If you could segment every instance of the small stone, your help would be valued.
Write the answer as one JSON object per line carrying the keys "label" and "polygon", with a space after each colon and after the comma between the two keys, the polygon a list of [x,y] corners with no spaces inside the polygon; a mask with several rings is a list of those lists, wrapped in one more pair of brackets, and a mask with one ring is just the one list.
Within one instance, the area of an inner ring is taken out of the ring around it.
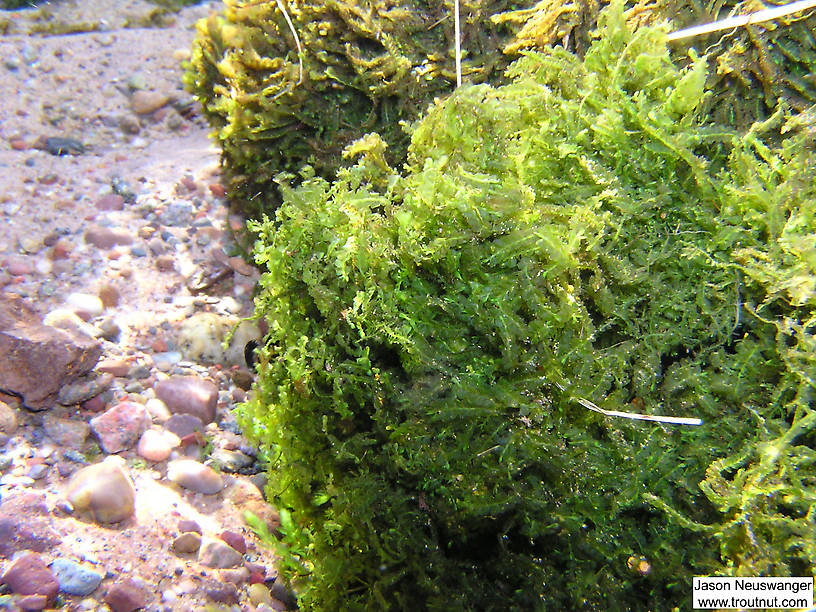
{"label": "small stone", "polygon": [[42,494],[29,491],[11,492],[4,490],[2,504],[0,508],[0,558],[10,559],[18,551],[26,550],[40,552],[51,550],[60,544],[61,536],[52,527],[48,507]]}
{"label": "small stone", "polygon": [[248,591],[250,602],[255,606],[262,604],[270,605],[272,598],[267,587],[262,584],[253,584],[249,586]]}
{"label": "small stone", "polygon": [[50,567],[59,584],[59,591],[69,595],[82,596],[90,595],[99,585],[103,577],[103,574],[96,572],[69,559],[61,558],[57,558],[52,563]]}
{"label": "small stone", "polygon": [[237,551],[242,554],[246,554],[246,544],[242,535],[236,532],[230,531],[223,531],[219,536],[219,538],[228,544]]}
{"label": "small stone", "polygon": [[179,532],[183,533],[188,532],[193,532],[201,535],[202,533],[201,527],[199,525],[196,521],[189,519],[180,519],[178,522],[178,528]]}
{"label": "small stone", "polygon": [[97,210],[108,211],[120,211],[124,209],[124,198],[118,194],[111,193],[104,195],[97,200],[96,204]]}
{"label": "small stone", "polygon": [[45,597],[48,602],[52,603],[59,589],[59,584],[53,574],[43,562],[37,554],[29,553],[18,558],[3,575],[0,581],[8,586],[12,592],[22,595],[40,595]]}
{"label": "small stone", "polygon": [[65,497],[75,510],[81,513],[88,512],[94,520],[100,523],[116,523],[134,515],[135,489],[131,480],[126,471],[126,465],[123,459],[117,456],[110,456],[100,463],[89,466],[80,470],[73,475],[66,488]]}
{"label": "small stone", "polygon": [[50,466],[46,464],[35,464],[27,471],[26,476],[36,481],[41,479],[45,477],[50,470]]}
{"label": "small stone", "polygon": [[120,296],[118,289],[112,285],[108,284],[103,284],[98,291],[98,296],[105,308],[112,308],[117,306],[119,302]]}
{"label": "small stone", "polygon": [[137,446],[137,453],[148,461],[159,462],[167,460],[170,456],[172,449],[180,446],[180,440],[174,433],[164,430],[147,429],[141,437]]}
{"label": "small stone", "polygon": [[74,312],[70,310],[60,308],[50,311],[43,319],[43,324],[70,332],[78,334],[89,339],[96,338],[100,331],[83,320]]}
{"label": "small stone", "polygon": [[184,414],[174,414],[164,424],[165,429],[173,433],[181,439],[185,438],[198,432],[204,431],[204,425],[201,419],[192,415]]}
{"label": "small stone", "polygon": [[[214,196],[218,198],[224,198],[226,195],[226,190],[222,184],[218,183],[212,183],[208,185],[209,190],[212,194]],[[243,223],[240,227],[243,228]]]}
{"label": "small stone", "polygon": [[243,556],[237,551],[221,540],[205,537],[202,540],[198,556],[198,561],[205,566],[208,567],[221,569],[235,567],[239,566],[243,564]]}
{"label": "small stone", "polygon": [[18,609],[24,612],[38,612],[45,609],[48,605],[48,598],[43,595],[26,595],[14,598],[15,609]]}
{"label": "small stone", "polygon": [[100,415],[91,419],[90,424],[92,430],[97,437],[103,450],[108,453],[116,453],[131,448],[149,427],[151,423],[151,418],[144,406],[138,403],[129,401],[123,401],[109,409]]}
{"label": "small stone", "polygon": [[189,554],[198,552],[202,541],[201,537],[199,534],[192,532],[185,532],[174,539],[171,545],[171,549],[178,554]]}
{"label": "small stone", "polygon": [[109,373],[116,377],[126,377],[132,365],[127,360],[119,359],[107,359],[99,361],[96,367],[96,371],[103,373]]}
{"label": "small stone", "polygon": [[215,581],[207,581],[204,586],[205,593],[209,599],[215,602],[225,604],[234,604],[238,603],[238,590],[234,584]]}
{"label": "small stone", "polygon": [[122,132],[129,135],[137,135],[141,129],[140,123],[138,118],[132,115],[126,114],[119,118],[119,127]]}
{"label": "small stone", "polygon": [[49,153],[56,156],[69,155],[77,155],[85,153],[86,149],[84,145],[79,140],[71,138],[52,137],[38,139],[34,146],[45,150]]}
{"label": "small stone", "polygon": [[0,432],[10,435],[14,433],[17,429],[17,423],[16,412],[4,402],[0,401]]}
{"label": "small stone", "polygon": [[173,376],[165,380],[157,382],[154,388],[157,397],[164,401],[171,413],[178,414],[188,414],[198,417],[205,423],[214,422],[218,395],[218,390],[215,384],[207,380],[194,376]]}
{"label": "small stone", "polygon": [[128,245],[132,244],[133,240],[132,236],[127,232],[123,230],[118,230],[97,226],[91,226],[86,231],[84,235],[85,242],[101,249],[110,249],[117,245]]}
{"label": "small stone", "polygon": [[210,495],[215,494],[222,490],[224,485],[223,481],[220,475],[211,468],[194,460],[188,459],[180,459],[169,462],[167,470],[167,479],[185,488],[200,493]]}
{"label": "small stone", "polygon": [[230,473],[236,473],[254,463],[254,459],[239,451],[234,451],[221,448],[214,451],[211,456],[214,464],[219,467],[222,471]]}
{"label": "small stone", "polygon": [[145,607],[147,600],[146,594],[143,588],[132,579],[126,579],[114,584],[109,590],[105,598],[105,603],[111,608],[112,612],[133,612],[138,609]]}
{"label": "small stone", "polygon": [[62,387],[58,394],[58,403],[68,406],[82,403],[101,394],[110,387],[114,377],[109,373],[104,373],[97,375],[90,373],[83,378],[83,379]]}
{"label": "small stone", "polygon": [[43,418],[43,428],[46,435],[57,444],[75,449],[82,448],[90,432],[90,426],[85,422],[77,419],[63,418],[57,417],[53,415],[45,415]]}
{"label": "small stone", "polygon": [[133,95],[130,101],[133,112],[139,115],[146,115],[151,113],[166,105],[170,100],[167,96],[158,92],[150,91],[136,91]]}
{"label": "small stone", "polygon": [[95,295],[75,292],[68,295],[65,301],[65,305],[67,309],[72,311],[86,321],[103,313],[104,306],[100,298]]}
{"label": "small stone", "polygon": [[241,567],[234,569],[223,569],[219,571],[219,576],[222,581],[238,585],[246,583],[249,580],[250,574],[249,570],[245,567]]}
{"label": "small stone", "polygon": [[171,415],[163,401],[157,398],[151,398],[145,403],[145,407],[150,415],[153,421],[160,423],[164,423],[170,419]]}
{"label": "small stone", "polygon": [[166,272],[175,270],[175,257],[170,255],[163,255],[156,258],[155,263],[157,269]]}

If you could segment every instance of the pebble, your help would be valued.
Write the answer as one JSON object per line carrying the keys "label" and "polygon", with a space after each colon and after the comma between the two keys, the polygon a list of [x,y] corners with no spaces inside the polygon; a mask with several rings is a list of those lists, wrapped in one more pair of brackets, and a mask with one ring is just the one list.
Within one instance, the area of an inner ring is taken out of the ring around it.
{"label": "pebble", "polygon": [[202,534],[202,530],[199,524],[195,521],[191,519],[185,519],[183,518],[178,521],[178,529],[181,533],[190,532],[194,532],[200,535]]}
{"label": "pebble", "polygon": [[125,200],[121,195],[113,193],[105,194],[96,201],[96,209],[104,211],[123,211]]}
{"label": "pebble", "polygon": [[59,583],[52,573],[37,554],[29,553],[17,558],[3,575],[0,581],[8,586],[14,593],[24,595],[43,595],[49,603],[53,601],[59,589]]}
{"label": "pebble", "polygon": [[42,148],[52,155],[59,156],[71,154],[72,155],[79,155],[85,153],[86,149],[82,142],[73,138],[53,137],[49,137],[44,139],[40,139],[35,145],[38,148]]}
{"label": "pebble", "polygon": [[177,459],[169,462],[167,469],[167,479],[185,488],[199,493],[211,495],[217,493],[223,489],[224,483],[220,475],[211,468],[192,459]]}
{"label": "pebble", "polygon": [[132,236],[126,231],[122,230],[116,230],[109,228],[98,226],[91,226],[85,231],[84,236],[85,242],[101,249],[110,249],[118,245],[128,245],[132,244],[133,240]]}
{"label": "pebble", "polygon": [[73,311],[81,318],[86,321],[101,314],[104,310],[104,306],[100,298],[95,295],[84,293],[75,292],[68,295],[65,301],[65,305],[66,309]]}
{"label": "pebble", "polygon": [[160,423],[164,423],[171,418],[171,414],[163,401],[157,398],[151,398],[146,401],[145,406],[146,409],[151,416],[153,421]]}
{"label": "pebble", "polygon": [[250,602],[255,606],[262,604],[271,605],[272,598],[268,589],[265,585],[256,583],[249,586],[248,591]]}
{"label": "pebble", "polygon": [[69,559],[61,558],[57,558],[52,563],[50,567],[59,584],[59,591],[69,595],[82,596],[88,596],[96,590],[104,576],[104,575],[79,564]]}
{"label": "pebble", "polygon": [[17,429],[17,421],[16,412],[4,402],[0,401],[0,432],[10,435],[14,433]]}
{"label": "pebble", "polygon": [[98,296],[102,303],[104,308],[112,308],[118,305],[120,298],[120,294],[117,288],[110,284],[103,284],[98,291]]}
{"label": "pebble", "polygon": [[201,545],[202,538],[198,533],[192,532],[185,532],[174,539],[171,545],[171,549],[176,553],[181,554],[186,554],[197,553]]}
{"label": "pebble", "polygon": [[116,453],[131,448],[149,427],[151,423],[150,415],[142,404],[130,401],[123,401],[90,420],[91,431],[96,435],[103,450],[107,453]]}
{"label": "pebble", "polygon": [[86,422],[75,419],[57,417],[51,414],[43,416],[43,428],[47,436],[57,444],[68,447],[70,449],[77,449],[82,448],[90,432],[90,427]]}
{"label": "pebble", "polygon": [[243,564],[243,555],[221,540],[213,538],[203,537],[201,543],[198,555],[198,561],[207,567],[220,569],[236,567]]}
{"label": "pebble", "polygon": [[45,477],[48,473],[50,469],[50,466],[46,464],[36,464],[30,467],[26,475],[30,478],[36,481],[41,479]]}
{"label": "pebble", "polygon": [[239,533],[231,531],[223,531],[218,537],[237,551],[242,554],[246,554],[246,544],[243,536]]}
{"label": "pebble", "polygon": [[123,459],[117,456],[110,456],[100,463],[88,466],[75,473],[67,485],[65,497],[78,513],[89,512],[94,520],[101,523],[116,523],[129,517],[134,514],[135,489],[131,480],[126,471],[126,465]]}
{"label": "pebble", "polygon": [[90,374],[76,382],[61,387],[58,394],[58,403],[68,406],[82,403],[101,394],[111,386],[114,376],[108,372],[97,375]]}
{"label": "pebble", "polygon": [[183,359],[180,352],[176,351],[157,352],[153,354],[154,365],[159,371],[168,372]]}
{"label": "pebble", "polygon": [[90,338],[96,338],[99,334],[99,330],[94,327],[83,320],[73,311],[65,309],[55,309],[46,314],[43,320],[43,324],[49,326],[69,331],[73,331]]}
{"label": "pebble", "polygon": [[210,580],[205,583],[204,588],[207,597],[214,602],[226,604],[237,604],[239,599],[238,590],[234,584]]}
{"label": "pebble", "polygon": [[204,431],[204,425],[201,419],[192,415],[184,414],[174,414],[164,424],[165,429],[177,435],[180,439],[185,438],[199,432]]}
{"label": "pebble", "polygon": [[69,461],[76,463],[83,464],[87,464],[88,462],[82,454],[78,451],[72,448],[63,451],[63,458]]}
{"label": "pebble", "polygon": [[131,366],[129,361],[122,359],[106,359],[98,362],[96,369],[98,372],[109,373],[116,377],[123,377],[127,376]]}
{"label": "pebble", "polygon": [[165,430],[147,429],[139,440],[137,447],[137,453],[146,460],[154,462],[159,462],[167,460],[170,456],[172,450],[180,445],[180,439],[173,433]]}
{"label": "pebble", "polygon": [[213,463],[217,465],[223,472],[236,473],[243,469],[253,464],[254,460],[250,457],[239,451],[228,450],[223,448],[214,450],[211,456]]}
{"label": "pebble", "polygon": [[215,420],[216,407],[218,398],[218,390],[215,384],[208,380],[195,376],[172,376],[167,379],[157,382],[154,388],[157,397],[164,401],[171,413],[178,414],[188,414],[198,417],[205,423],[209,423]]}
{"label": "pebble", "polygon": [[223,569],[219,571],[219,576],[222,581],[238,585],[248,582],[250,576],[250,572],[245,566],[233,569],[229,568]]}
{"label": "pebble", "polygon": [[158,92],[139,90],[134,93],[130,101],[132,111],[139,115],[146,115],[151,113],[166,105],[170,100],[167,96]]}
{"label": "pebble", "polygon": [[160,222],[164,225],[174,227],[186,227],[190,225],[193,219],[194,213],[193,203],[182,200],[177,200],[169,203],[159,216]]}
{"label": "pebble", "polygon": [[133,612],[138,609],[146,606],[147,598],[144,588],[133,580],[128,578],[115,583],[108,591],[105,597],[105,602],[113,612]]}

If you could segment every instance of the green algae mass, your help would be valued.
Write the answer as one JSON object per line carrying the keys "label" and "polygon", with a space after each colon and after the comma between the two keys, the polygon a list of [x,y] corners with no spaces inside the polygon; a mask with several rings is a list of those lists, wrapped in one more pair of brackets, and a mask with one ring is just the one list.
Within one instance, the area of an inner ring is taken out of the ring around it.
{"label": "green algae mass", "polygon": [[[220,142],[231,200],[251,217],[260,218],[263,212],[272,213],[280,200],[272,179],[281,171],[298,172],[307,162],[322,176],[333,177],[342,150],[352,141],[375,130],[389,143],[392,160],[404,161],[408,138],[399,122],[415,120],[436,96],[450,93],[455,82],[451,0],[321,0],[284,3],[303,48],[302,56],[278,3],[225,0],[225,13],[200,21],[189,69],[185,78],[188,88],[197,97]],[[509,40],[504,27],[493,24],[489,17],[507,3],[492,0],[479,3],[463,2],[462,30],[466,46],[463,64],[464,78],[476,82],[499,77],[509,61],[498,48]]]}
{"label": "green algae mass", "polygon": [[[333,182],[314,176],[293,187],[280,175],[283,202],[273,218],[254,224],[256,262],[264,268],[256,309],[269,325],[254,396],[239,409],[239,421],[264,448],[271,462],[268,493],[281,512],[281,570],[307,610],[665,610],[689,607],[693,575],[810,575],[816,568],[814,409],[816,274],[816,167],[813,111],[789,118],[784,109],[741,136],[705,122],[707,65],[697,57],[683,70],[671,63],[663,28],[628,29],[619,4],[601,13],[597,40],[581,59],[561,49],[530,53],[508,69],[508,85],[471,85],[436,103],[413,129],[407,166],[400,174],[388,168],[383,139],[372,133],[347,151],[358,163],[340,170]],[[605,417],[584,407],[589,401],[603,409],[702,418],[697,428]]]}

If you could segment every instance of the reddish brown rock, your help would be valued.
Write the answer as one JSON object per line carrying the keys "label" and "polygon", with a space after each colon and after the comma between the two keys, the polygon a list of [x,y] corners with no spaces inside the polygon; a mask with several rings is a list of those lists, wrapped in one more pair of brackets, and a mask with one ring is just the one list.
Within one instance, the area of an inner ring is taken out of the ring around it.
{"label": "reddish brown rock", "polygon": [[147,598],[143,588],[134,581],[130,579],[125,579],[113,585],[109,590],[105,598],[105,603],[110,607],[113,612],[132,612],[145,606],[147,602]]}
{"label": "reddish brown rock", "polygon": [[24,612],[38,612],[45,609],[48,604],[48,597],[41,595],[27,595],[15,598],[14,602],[18,609]]}
{"label": "reddish brown rock", "polygon": [[3,575],[1,581],[9,587],[13,593],[24,595],[37,595],[44,596],[49,603],[53,601],[59,589],[59,583],[52,573],[36,553],[29,553],[17,559]]}
{"label": "reddish brown rock", "polygon": [[204,584],[204,589],[208,599],[218,603],[227,604],[237,604],[239,599],[238,591],[235,585],[227,582],[222,582],[210,580]]}
{"label": "reddish brown rock", "polygon": [[99,440],[101,448],[108,453],[116,453],[130,448],[135,445],[143,433],[150,427],[151,417],[143,405],[135,402],[123,401],[90,420],[91,429]]}
{"label": "reddish brown rock", "polygon": [[37,552],[44,552],[52,549],[61,543],[61,536],[50,526],[49,511],[42,494],[30,492],[22,492],[16,494],[4,495],[0,509],[0,557],[9,559],[16,553],[22,550],[27,550]]}
{"label": "reddish brown rock", "polygon": [[246,554],[246,544],[242,535],[236,532],[228,531],[224,531],[218,537],[225,542],[241,554]]}
{"label": "reddish brown rock", "polygon": [[91,226],[86,231],[84,235],[85,242],[101,249],[109,249],[117,245],[128,245],[133,242],[133,238],[128,232],[121,230],[115,230],[108,228],[97,226]]}
{"label": "reddish brown rock", "polygon": [[120,296],[118,289],[112,285],[106,284],[101,286],[98,292],[98,296],[102,302],[103,306],[106,308],[111,308],[117,306],[119,302]]}
{"label": "reddish brown rock", "polygon": [[39,316],[31,305],[19,298],[9,297],[0,306],[0,355],[6,356],[0,363],[0,390],[20,395],[28,408],[36,410],[51,407],[60,388],[76,380],[94,368],[102,352],[102,346],[98,341],[69,329],[59,329],[41,324]]}
{"label": "reddish brown rock", "polygon": [[122,359],[107,359],[101,361],[97,364],[96,371],[103,373],[109,373],[116,377],[126,377],[131,366],[129,361]]}
{"label": "reddish brown rock", "polygon": [[166,404],[171,413],[178,414],[187,414],[198,417],[203,423],[214,422],[218,397],[218,389],[214,383],[196,376],[173,376],[167,379],[157,382],[154,388],[157,397]]}
{"label": "reddish brown rock", "polygon": [[208,187],[213,196],[220,198],[225,197],[226,193],[224,186],[219,183],[211,183]]}
{"label": "reddish brown rock", "polygon": [[111,193],[102,196],[97,200],[96,205],[97,209],[107,211],[120,211],[124,209],[124,198],[120,195]]}

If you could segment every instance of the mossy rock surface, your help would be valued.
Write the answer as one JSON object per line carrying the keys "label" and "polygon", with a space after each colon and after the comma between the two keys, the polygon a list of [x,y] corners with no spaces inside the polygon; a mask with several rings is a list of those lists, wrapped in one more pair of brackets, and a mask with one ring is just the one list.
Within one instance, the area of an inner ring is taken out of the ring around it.
{"label": "mossy rock surface", "polygon": [[[814,395],[816,300],[816,162],[812,151],[813,111],[785,122],[784,111],[743,135],[711,128],[703,114],[710,68],[699,58],[680,70],[671,61],[663,28],[628,29],[620,5],[602,13],[599,37],[582,59],[561,49],[530,54],[511,67],[507,86],[465,86],[434,106],[413,129],[407,167],[400,174],[388,168],[384,141],[373,133],[347,150],[360,159],[331,182],[316,176],[293,188],[280,176],[283,201],[274,218],[257,225],[256,261],[265,268],[257,304],[269,327],[254,398],[240,409],[239,420],[271,458],[269,495],[282,514],[282,574],[297,587],[304,610],[620,610],[689,607],[692,575],[809,575],[816,569]],[[700,427],[674,426],[602,416],[591,408],[703,419]],[[787,140],[771,147],[764,133],[787,135]]]}

